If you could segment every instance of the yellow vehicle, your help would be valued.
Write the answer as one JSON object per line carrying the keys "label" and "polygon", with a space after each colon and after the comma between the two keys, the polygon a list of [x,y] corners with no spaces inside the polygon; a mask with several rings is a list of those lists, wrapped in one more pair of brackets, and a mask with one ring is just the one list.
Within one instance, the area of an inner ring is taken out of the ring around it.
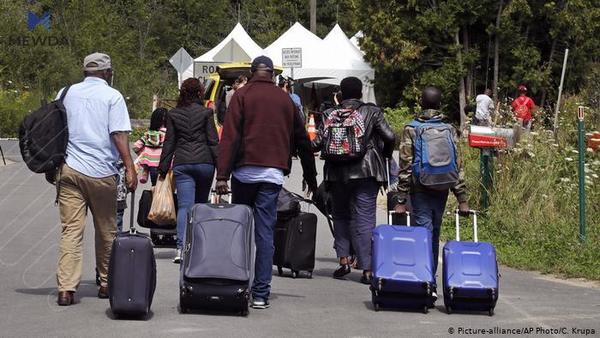
{"label": "yellow vehicle", "polygon": [[[228,63],[217,66],[217,71],[211,74],[205,82],[204,84],[205,90],[205,94],[204,98],[205,102],[205,106],[213,109],[217,118],[217,122],[222,125],[224,120],[226,109],[225,99],[227,91],[231,89],[231,87],[237,78],[241,75],[250,74],[251,63],[247,62],[242,63]],[[282,67],[275,66],[274,75],[282,74],[283,70]]]}

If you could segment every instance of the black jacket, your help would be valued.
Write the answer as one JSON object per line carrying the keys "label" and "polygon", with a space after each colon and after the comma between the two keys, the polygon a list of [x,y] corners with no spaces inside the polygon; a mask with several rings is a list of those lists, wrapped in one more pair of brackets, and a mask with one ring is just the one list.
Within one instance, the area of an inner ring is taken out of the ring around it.
{"label": "black jacket", "polygon": [[[352,99],[341,102],[341,108],[346,108],[357,109],[364,117],[366,131],[365,132],[368,142],[368,148],[366,153],[362,159],[356,162],[342,163],[333,163],[326,161],[324,167],[324,180],[327,182],[346,182],[351,179],[374,178],[382,185],[387,185],[387,174],[385,158],[391,158],[395,144],[395,135],[393,131],[385,120],[383,113],[380,108],[372,104],[366,104],[359,100]],[[321,137],[323,130],[320,128],[318,137],[313,142],[313,147],[317,150],[321,150]],[[336,108],[331,108],[324,112],[324,119]]]}
{"label": "black jacket", "polygon": [[167,129],[159,166],[159,169],[162,174],[167,173],[174,155],[174,165],[183,164],[216,164],[218,149],[218,137],[215,125],[213,111],[197,103],[191,105],[183,108],[174,108],[167,115]]}

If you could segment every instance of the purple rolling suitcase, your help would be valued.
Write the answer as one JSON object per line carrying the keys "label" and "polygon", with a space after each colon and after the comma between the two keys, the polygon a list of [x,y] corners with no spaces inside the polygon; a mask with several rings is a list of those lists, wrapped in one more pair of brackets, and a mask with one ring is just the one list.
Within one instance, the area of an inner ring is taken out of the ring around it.
{"label": "purple rolling suitcase", "polygon": [[473,217],[474,231],[474,242],[460,241],[460,235],[459,214],[457,209],[455,213],[456,223],[456,240],[448,241],[443,249],[443,277],[444,303],[448,314],[455,310],[487,311],[492,317],[499,294],[499,276],[495,249],[492,244],[485,242],[479,242],[477,236],[477,215],[475,211],[470,211]]}
{"label": "purple rolling suitcase", "polygon": [[[373,278],[371,287],[373,307],[377,311],[381,308],[415,308],[420,309],[427,313],[435,283],[433,272],[432,239],[432,233],[425,227],[410,227],[410,217],[407,212],[407,226],[385,224],[377,226],[373,232],[372,260]],[[391,224],[391,217],[394,212],[390,210],[388,220]]]}

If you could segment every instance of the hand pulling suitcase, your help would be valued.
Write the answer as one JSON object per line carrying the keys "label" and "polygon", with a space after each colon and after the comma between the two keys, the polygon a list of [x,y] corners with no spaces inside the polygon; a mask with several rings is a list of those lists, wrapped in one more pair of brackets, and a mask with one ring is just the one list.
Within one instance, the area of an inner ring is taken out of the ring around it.
{"label": "hand pulling suitcase", "polygon": [[275,234],[274,238],[275,250],[273,264],[277,266],[279,276],[283,275],[283,268],[288,268],[292,270],[292,277],[297,279],[300,271],[308,271],[308,278],[312,278],[312,274],[315,264],[315,254],[317,223],[317,215],[310,213],[300,212],[298,215],[287,220],[278,221],[275,228]]}
{"label": "hand pulling suitcase", "polygon": [[[372,294],[372,302],[376,312],[381,308],[415,308],[422,309],[424,313],[427,313],[435,283],[433,272],[432,234],[426,227],[410,227],[410,215],[407,211],[407,226],[385,224],[377,226],[373,231],[372,242],[372,259],[373,279],[370,287]],[[388,222],[392,223],[391,216],[395,213],[391,210],[388,214]]]}
{"label": "hand pulling suitcase", "polygon": [[180,312],[185,313],[191,310],[214,310],[235,311],[246,317],[248,313],[248,304],[254,269],[254,223],[252,210],[248,206],[220,203],[218,204],[195,204],[188,212],[188,220],[184,242],[183,255],[180,271]]}
{"label": "hand pulling suitcase", "polygon": [[477,214],[474,210],[469,212],[473,216],[474,242],[460,241],[459,211],[455,210],[456,240],[448,241],[443,248],[443,278],[444,302],[448,315],[454,310],[488,311],[489,315],[493,315],[495,306],[499,296],[499,276],[495,249],[492,244],[478,241],[477,232]]}
{"label": "hand pulling suitcase", "polygon": [[135,195],[134,191],[131,195],[130,226],[130,231],[119,233],[113,243],[109,265],[108,278],[109,298],[111,310],[115,316],[133,316],[146,317],[150,311],[156,284],[156,263],[151,241],[146,235],[137,233],[134,224],[134,209]]}

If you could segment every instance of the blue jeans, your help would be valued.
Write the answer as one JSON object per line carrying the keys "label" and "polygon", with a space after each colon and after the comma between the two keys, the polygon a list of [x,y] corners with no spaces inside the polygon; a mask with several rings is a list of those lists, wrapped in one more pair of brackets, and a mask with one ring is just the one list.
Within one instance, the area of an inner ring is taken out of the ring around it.
{"label": "blue jeans", "polygon": [[371,258],[372,244],[371,240],[373,228],[376,226],[376,203],[379,186],[375,179],[357,179],[346,182],[331,182],[331,195],[333,220],[334,224],[334,245],[338,258],[351,256],[351,248],[354,248],[358,261],[358,268],[364,270],[371,270]]}
{"label": "blue jeans", "polygon": [[117,225],[117,233],[123,232],[122,231],[123,225],[123,221],[124,213],[125,209],[117,209],[116,217]]}
{"label": "blue jeans", "polygon": [[151,181],[151,185],[154,187],[156,185],[158,176],[158,168],[156,167],[148,167],[149,174]]}
{"label": "blue jeans", "polygon": [[437,271],[439,251],[439,239],[441,226],[448,197],[448,191],[444,191],[436,192],[420,192],[411,194],[412,211],[413,221],[411,222],[419,226],[423,226],[429,229],[432,233],[432,249],[434,261],[433,272],[435,276]]}
{"label": "blue jeans", "polygon": [[186,224],[187,224],[187,212],[190,207],[197,203],[207,203],[212,185],[215,168],[213,164],[182,164],[174,166],[173,171],[177,189],[178,208],[177,221],[177,248],[180,249],[183,247]]}
{"label": "blue jeans", "polygon": [[274,229],[277,218],[277,200],[281,189],[281,185],[270,183],[254,183],[250,184],[242,183],[233,176],[231,182],[232,197],[233,203],[247,205],[253,209],[255,225],[255,241],[256,247],[255,274],[252,289],[252,296],[255,298],[260,298],[268,300],[270,294],[274,248]]}

